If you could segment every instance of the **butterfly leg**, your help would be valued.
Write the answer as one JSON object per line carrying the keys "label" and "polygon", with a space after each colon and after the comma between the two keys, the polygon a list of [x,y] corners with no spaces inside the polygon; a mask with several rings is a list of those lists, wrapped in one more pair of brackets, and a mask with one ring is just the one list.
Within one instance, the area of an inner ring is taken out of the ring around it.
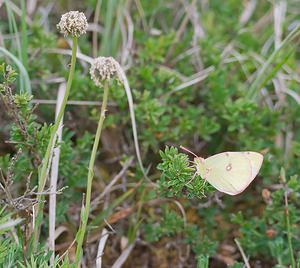
{"label": "butterfly leg", "polygon": [[197,172],[195,172],[191,179],[185,184],[187,184],[191,183],[193,181],[197,174]]}

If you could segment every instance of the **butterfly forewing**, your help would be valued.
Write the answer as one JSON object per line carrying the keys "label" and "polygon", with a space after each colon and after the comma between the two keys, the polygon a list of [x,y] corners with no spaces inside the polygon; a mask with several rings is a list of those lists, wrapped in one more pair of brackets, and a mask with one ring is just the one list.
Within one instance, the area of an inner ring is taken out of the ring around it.
{"label": "butterfly forewing", "polygon": [[263,158],[261,154],[254,152],[225,152],[223,153],[217,154],[208,158],[204,160],[205,169],[205,173],[201,175],[205,179],[213,186],[220,191],[231,195],[235,195],[242,192],[253,180],[257,174],[261,166]]}

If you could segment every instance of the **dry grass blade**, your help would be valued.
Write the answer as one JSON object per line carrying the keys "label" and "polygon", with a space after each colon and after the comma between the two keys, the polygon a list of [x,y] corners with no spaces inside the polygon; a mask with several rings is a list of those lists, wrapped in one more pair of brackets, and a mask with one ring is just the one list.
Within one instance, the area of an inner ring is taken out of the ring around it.
{"label": "dry grass blade", "polygon": [[167,95],[173,94],[174,93],[191,86],[196,84],[202,81],[207,78],[209,74],[215,70],[215,68],[216,67],[212,66],[198,73],[197,77],[192,76],[192,79],[186,81],[173,89],[173,90],[166,94]]}
{"label": "dry grass blade", "polygon": [[[147,22],[145,18],[146,16],[144,10],[140,1],[141,0],[135,0],[135,2],[137,9],[142,21],[142,26],[143,24],[144,31],[148,31],[148,27]],[[127,2],[130,3],[130,1]]]}
{"label": "dry grass blade", "polygon": [[[66,49],[48,49],[44,52],[56,54],[68,55],[71,56],[72,54],[72,50]],[[77,52],[76,57],[79,59],[91,64],[93,63],[93,58],[90,57],[81,53]]]}
{"label": "dry grass blade", "polygon": [[[20,17],[22,16],[22,10],[15,4],[11,1],[9,0],[7,0],[8,4],[9,4],[11,9]],[[29,25],[32,25],[32,19],[31,21],[30,17],[26,16],[25,19],[26,19],[26,23]]]}
{"label": "dry grass blade", "polygon": [[291,97],[296,101],[299,106],[300,104],[300,97],[297,93],[292,90],[288,89],[287,88],[284,92]]}
{"label": "dry grass blade", "polygon": [[236,239],[234,239],[235,242],[242,256],[244,263],[246,267],[247,268],[251,268],[250,264],[249,263],[248,259],[245,254],[242,247],[241,246],[238,240]]}
{"label": "dry grass blade", "polygon": [[249,21],[255,10],[257,2],[257,0],[249,0],[245,5],[245,7],[240,17],[239,21],[242,26],[246,24]]}
{"label": "dry grass blade", "polygon": [[[201,24],[200,14],[199,13],[197,9],[196,0],[193,0],[191,4],[184,0],[182,0],[183,3],[186,10],[186,12],[189,16],[191,22],[193,26],[193,33],[192,46],[195,51],[198,47],[199,40],[205,38],[205,32]],[[195,53],[194,57],[191,59],[198,71],[202,70],[203,68],[203,63],[201,58],[199,52]]]}
{"label": "dry grass blade", "polygon": [[131,244],[123,251],[119,257],[115,262],[112,267],[113,268],[121,268],[127,259],[133,249],[135,245],[135,241]]}
{"label": "dry grass blade", "polygon": [[287,4],[285,0],[279,0],[281,1],[276,1],[274,5],[274,35],[275,47],[277,50],[279,46],[280,46],[282,38],[282,27],[285,19],[285,15],[287,7]]}
{"label": "dry grass blade", "polygon": [[[285,0],[282,0],[274,3],[274,35],[275,49],[277,49],[280,47],[282,39],[282,30],[284,23],[285,19],[285,15],[287,7],[287,4]],[[284,81],[282,73],[280,70],[277,75],[277,79],[273,79],[276,81],[274,81],[275,91],[278,97],[278,102],[276,106],[278,108],[282,106],[285,102],[285,96],[283,92],[286,88],[285,79]]]}
{"label": "dry grass blade", "polygon": [[125,173],[132,163],[133,162],[133,158],[129,158],[124,165],[124,166],[120,172],[115,176],[105,188],[101,194],[93,200],[92,205],[91,211],[96,208],[96,207],[100,201],[105,195],[111,191],[111,189],[117,182]]}
{"label": "dry grass blade", "polygon": [[125,91],[126,93],[129,106],[130,115],[132,124],[132,128],[136,153],[139,165],[142,171],[144,176],[150,183],[154,184],[148,177],[145,170],[143,165],[141,156],[140,151],[137,133],[137,126],[135,118],[134,106],[133,99],[131,91],[128,80],[122,68],[120,68],[119,71],[121,78],[124,84]]}
{"label": "dry grass blade", "polygon": [[17,219],[12,220],[8,220],[10,221],[4,223],[0,225],[0,231],[3,230],[8,229],[14,227],[19,224],[24,220],[20,218]]}
{"label": "dry grass blade", "polygon": [[[60,146],[58,145],[53,151],[53,157],[51,166],[50,183],[50,189],[51,193],[49,197],[49,249],[53,252],[55,252],[55,232],[56,210],[56,197],[57,187],[58,173],[60,154]],[[56,119],[59,112],[62,104],[66,89],[66,83],[63,83],[59,86],[57,98],[56,115]],[[59,145],[62,141],[63,117],[59,124],[59,127],[56,133]],[[55,254],[52,254],[51,259],[51,265],[54,265]]]}
{"label": "dry grass blade", "polygon": [[[101,106],[102,102],[98,101],[84,101],[70,100],[66,102],[68,103],[66,104],[70,105],[85,106]],[[32,103],[37,104],[41,104],[56,105],[57,101],[55,100],[36,99],[35,99],[34,100],[33,98]],[[108,106],[116,106],[116,104],[111,102],[112,103],[108,103]]]}
{"label": "dry grass blade", "polygon": [[179,42],[183,34],[184,33],[189,21],[189,16],[190,15],[186,14],[185,15],[177,31],[176,30],[176,35],[173,43],[170,47],[167,53],[165,60],[165,62],[169,62],[168,61],[172,55],[178,42]]}
{"label": "dry grass blade", "polygon": [[108,238],[109,234],[108,230],[105,227],[102,231],[98,246],[96,262],[96,268],[101,268],[102,266],[102,258],[104,250],[105,245]]}
{"label": "dry grass blade", "polygon": [[[286,1],[284,0],[279,0],[281,1],[276,1],[274,4],[274,41],[275,49],[279,49],[282,41],[282,29],[284,24],[286,9]],[[277,98],[278,99],[274,107],[276,109],[280,109],[283,105],[284,107],[286,97],[284,93],[286,91],[287,87],[281,71],[278,71],[276,77],[272,80]],[[275,141],[276,139],[276,144],[280,145],[284,144],[284,137],[281,132],[276,135]],[[289,147],[290,146],[286,146],[285,155],[289,155]],[[286,135],[285,139],[289,136],[287,135]],[[286,143],[286,145],[290,144]]]}
{"label": "dry grass blade", "polygon": [[30,15],[32,15],[36,9],[37,5],[37,2],[39,1],[35,0],[28,0],[27,5],[27,13]]}
{"label": "dry grass blade", "polygon": [[127,63],[130,53],[132,49],[133,43],[134,25],[130,15],[128,11],[126,10],[125,9],[124,14],[128,26],[127,29],[127,37],[125,36],[125,32],[126,31],[122,30],[123,23],[120,25],[123,38],[122,52],[121,57],[121,65],[123,66]]}
{"label": "dry grass blade", "polygon": [[[93,52],[93,57],[97,57],[98,49],[98,36],[96,31],[93,31],[92,36]],[[100,13],[102,2],[102,0],[97,0],[97,2],[95,10],[94,20],[94,24],[97,24],[99,20]]]}
{"label": "dry grass blade", "polygon": [[[249,89],[248,93],[248,97],[253,99],[256,98],[257,92],[261,88],[262,88],[265,81],[265,77],[269,70],[271,65],[275,60],[280,52],[290,44],[295,38],[299,36],[300,32],[300,24],[298,24],[287,36],[280,44],[278,48],[274,50],[272,54],[269,57],[264,63],[260,70],[259,70],[255,80],[254,80]],[[281,63],[276,68],[272,68],[276,70],[271,70],[271,74],[275,75],[278,67],[279,69],[284,62]],[[290,54],[291,50],[290,51],[290,52],[286,54],[285,58],[282,60],[286,61]]]}

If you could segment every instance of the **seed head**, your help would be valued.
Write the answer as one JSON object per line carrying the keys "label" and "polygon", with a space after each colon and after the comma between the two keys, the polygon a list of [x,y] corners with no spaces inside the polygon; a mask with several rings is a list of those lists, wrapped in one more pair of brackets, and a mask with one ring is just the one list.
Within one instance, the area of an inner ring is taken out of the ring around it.
{"label": "seed head", "polygon": [[102,82],[106,81],[110,81],[111,79],[116,78],[120,83],[122,80],[120,74],[120,68],[121,68],[119,64],[114,58],[110,57],[99,57],[94,59],[94,61],[91,66],[90,71],[91,78],[97,86],[102,86]]}
{"label": "seed head", "polygon": [[66,36],[69,35],[78,37],[83,34],[85,34],[88,26],[87,20],[84,14],[84,13],[77,11],[71,11],[62,15],[60,22],[57,25],[57,27],[60,31],[62,33]]}

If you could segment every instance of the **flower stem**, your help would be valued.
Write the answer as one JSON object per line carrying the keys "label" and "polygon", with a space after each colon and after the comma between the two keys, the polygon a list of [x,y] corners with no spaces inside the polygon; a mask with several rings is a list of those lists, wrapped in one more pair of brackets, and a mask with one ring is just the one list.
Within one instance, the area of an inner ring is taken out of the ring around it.
{"label": "flower stem", "polygon": [[43,161],[41,169],[39,171],[38,192],[40,193],[37,197],[38,206],[36,216],[33,234],[33,247],[35,252],[38,245],[40,227],[42,222],[43,215],[44,201],[45,197],[42,193],[44,190],[49,170],[50,159],[55,145],[56,137],[56,133],[59,127],[60,122],[63,116],[67,102],[71,87],[75,69],[76,62],[77,44],[77,37],[73,37],[72,53],[71,64],[65,93],[60,110],[59,111],[58,115],[54,124],[51,128],[51,133],[50,138]]}
{"label": "flower stem", "polygon": [[287,191],[285,191],[285,210],[286,224],[287,232],[288,244],[289,252],[290,256],[291,268],[296,268],[295,258],[294,257],[294,253],[292,242],[292,234],[291,230],[290,221],[288,205],[288,200]]}
{"label": "flower stem", "polygon": [[86,194],[85,207],[82,208],[81,217],[81,224],[78,231],[76,239],[77,241],[77,245],[75,261],[75,267],[79,267],[79,265],[82,253],[82,247],[85,234],[87,225],[90,208],[91,199],[92,183],[94,175],[93,171],[98,147],[102,130],[104,119],[105,121],[105,115],[107,104],[109,88],[108,86],[108,82],[105,82],[104,87],[104,91],[103,100],[102,104],[100,117],[99,119],[96,133],[93,146],[89,164]]}

